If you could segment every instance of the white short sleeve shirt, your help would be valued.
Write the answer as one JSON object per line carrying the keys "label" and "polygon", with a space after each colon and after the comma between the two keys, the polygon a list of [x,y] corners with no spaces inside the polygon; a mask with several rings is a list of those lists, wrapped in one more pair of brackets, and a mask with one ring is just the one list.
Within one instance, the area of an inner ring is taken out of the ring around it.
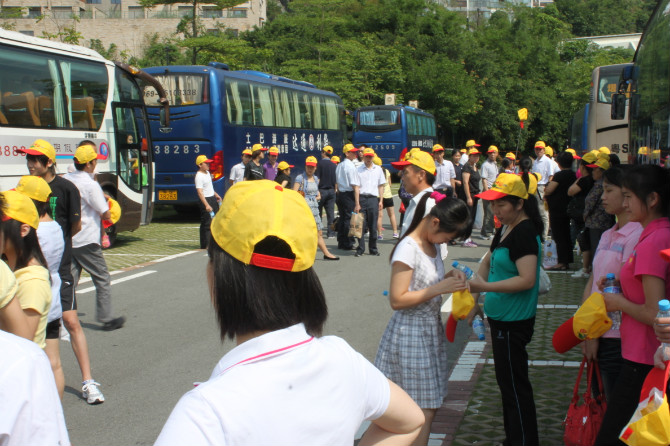
{"label": "white short sleeve shirt", "polygon": [[37,234],[40,247],[47,263],[51,281],[51,292],[52,296],[51,305],[47,319],[47,322],[52,322],[62,316],[62,310],[60,294],[61,280],[59,272],[59,268],[64,250],[64,241],[62,229],[58,223],[53,221],[48,221],[40,222],[37,230]]}
{"label": "white short sleeve shirt", "polygon": [[353,185],[360,186],[360,195],[371,195],[379,198],[379,186],[386,184],[386,179],[383,171],[380,166],[375,165],[373,164],[370,169],[363,164],[357,168],[357,177],[356,182],[352,182]]}
{"label": "white short sleeve shirt", "polygon": [[274,331],[242,343],[224,356],[215,368],[209,380],[183,396],[177,404],[156,441],[155,445],[222,445],[229,444],[252,445],[330,445],[353,444],[355,435],[362,421],[379,418],[388,408],[391,393],[388,381],[381,372],[340,338],[332,336],[314,338],[307,334],[302,323],[285,329]]}
{"label": "white short sleeve shirt", "polygon": [[541,175],[541,179],[538,182],[539,185],[545,185],[549,182],[549,178],[554,175],[554,169],[552,160],[545,155],[544,154],[541,158],[537,159],[533,162],[532,171],[534,173],[538,173]]}
{"label": "white short sleeve shirt", "polygon": [[100,245],[101,239],[101,215],[110,209],[100,185],[86,172],[75,170],[74,172],[64,175],[64,178],[72,182],[76,186],[80,193],[81,199],[81,219],[82,227],[81,231],[74,235],[72,239],[72,243],[73,249],[91,244],[96,244]]}
{"label": "white short sleeve shirt", "polygon": [[346,158],[336,166],[336,180],[338,187],[338,191],[343,192],[348,192],[353,191],[353,185],[357,185],[361,183],[359,182],[357,169],[352,161]]}
{"label": "white short sleeve shirt", "polygon": [[239,163],[235,165],[234,165],[232,169],[231,168],[230,178],[233,182],[234,185],[238,182],[243,181],[244,177],[244,173],[245,167],[244,163]]}
{"label": "white short sleeve shirt", "polygon": [[435,163],[436,167],[436,178],[432,188],[439,190],[444,189],[451,187],[451,179],[455,179],[456,176],[454,167],[452,162],[447,160],[443,160],[441,164],[437,162]]}
{"label": "white short sleeve shirt", "polygon": [[209,172],[205,173],[200,171],[198,171],[195,176],[195,185],[196,189],[202,189],[204,197],[210,197],[214,196],[214,191],[213,187],[211,174]]}

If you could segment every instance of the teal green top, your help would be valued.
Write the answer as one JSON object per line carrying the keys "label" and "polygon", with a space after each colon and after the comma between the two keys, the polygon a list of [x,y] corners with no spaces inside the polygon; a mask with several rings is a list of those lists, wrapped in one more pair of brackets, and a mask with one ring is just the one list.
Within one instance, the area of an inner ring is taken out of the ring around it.
{"label": "teal green top", "polygon": [[484,310],[488,318],[500,321],[517,321],[529,319],[535,316],[537,307],[539,284],[539,277],[542,255],[542,246],[541,239],[530,220],[524,220],[512,229],[511,233],[501,242],[502,230],[498,230],[492,243],[491,249],[490,266],[488,278],[489,283],[505,280],[519,275],[515,261],[527,255],[537,255],[536,279],[535,284],[531,289],[513,293],[487,292],[484,306]]}

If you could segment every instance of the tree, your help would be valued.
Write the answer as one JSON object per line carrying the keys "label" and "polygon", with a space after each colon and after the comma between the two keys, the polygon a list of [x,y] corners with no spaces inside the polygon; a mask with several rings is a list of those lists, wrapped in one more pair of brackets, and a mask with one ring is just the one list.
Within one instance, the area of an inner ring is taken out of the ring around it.
{"label": "tree", "polygon": [[[205,4],[214,5],[217,7],[222,9],[231,7],[241,3],[240,0],[163,0],[138,0],[141,6],[151,8],[158,5],[165,5],[181,3],[192,3],[192,15],[184,18],[178,27],[178,31],[183,33],[186,38],[197,38],[199,25],[197,12],[199,4]],[[192,50],[192,64],[197,64],[197,54],[199,49],[193,45]],[[185,24],[190,22],[191,27],[190,36],[187,33]]]}

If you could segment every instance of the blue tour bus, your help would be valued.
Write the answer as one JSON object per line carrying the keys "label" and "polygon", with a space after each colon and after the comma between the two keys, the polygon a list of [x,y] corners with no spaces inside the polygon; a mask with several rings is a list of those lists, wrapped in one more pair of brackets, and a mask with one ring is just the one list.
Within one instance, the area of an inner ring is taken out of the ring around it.
{"label": "blue tour bus", "polygon": [[188,205],[197,203],[198,199],[194,184],[196,170],[195,159],[200,154],[214,160],[211,166],[214,187],[219,195],[223,195],[231,168],[241,161],[241,152],[257,143],[267,148],[275,145],[280,151],[279,160],[295,165],[295,172],[303,171],[305,158],[311,154],[319,158],[321,149],[327,145],[341,150],[346,127],[344,107],[341,99],[334,93],[317,89],[314,85],[256,71],[231,71],[226,64],[213,62],[206,66],[166,66],[145,68],[145,71],[159,80],[166,90],[171,110],[171,131],[159,130],[160,114],[156,91],[148,85],[144,92],[152,133],[155,168],[155,202],[159,204]]}
{"label": "blue tour bus", "polygon": [[391,161],[398,161],[409,148],[417,147],[430,151],[437,140],[435,119],[433,115],[419,109],[403,105],[381,105],[358,108],[355,113],[352,143],[356,146],[363,144],[374,149],[385,167],[390,168]]}

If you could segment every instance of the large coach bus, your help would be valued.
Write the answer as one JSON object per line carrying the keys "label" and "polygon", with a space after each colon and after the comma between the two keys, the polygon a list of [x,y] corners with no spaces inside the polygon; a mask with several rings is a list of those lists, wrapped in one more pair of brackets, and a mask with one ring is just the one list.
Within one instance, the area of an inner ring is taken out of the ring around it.
{"label": "large coach bus", "polygon": [[403,105],[384,105],[380,106],[371,106],[359,108],[355,113],[352,143],[356,146],[363,144],[374,149],[384,165],[389,169],[391,161],[397,161],[404,152],[415,146],[430,151],[437,140],[435,119],[431,114],[416,108]]}
{"label": "large coach bus", "polygon": [[[670,139],[670,16],[670,0],[660,0],[646,26],[635,54],[633,65],[620,72],[621,77],[617,94],[612,103],[612,116],[629,123],[630,129],[629,145],[633,163],[654,163],[659,164],[669,155]],[[629,112],[627,121],[623,111],[629,95]]]}
{"label": "large coach bus", "polygon": [[[618,81],[623,69],[633,64],[618,64],[598,67],[592,71],[589,102],[574,115],[572,120],[570,146],[580,153],[602,147],[608,147],[612,153],[617,154],[623,163],[627,163],[629,155],[628,137],[629,131],[627,120],[615,120],[611,118],[612,95],[617,92]],[[626,106],[623,114],[628,114]]]}
{"label": "large coach bus", "polygon": [[[223,195],[231,168],[241,161],[241,151],[259,143],[266,148],[275,146],[280,150],[279,160],[293,164],[297,172],[303,170],[306,156],[313,155],[319,158],[322,147],[330,145],[337,151],[341,149],[346,128],[343,102],[336,94],[318,89],[312,84],[255,71],[231,71],[226,64],[214,62],[206,66],[168,66],[145,68],[146,72],[157,78],[166,89],[171,109],[171,133],[154,132],[152,151],[156,164],[156,202],[180,206],[196,204],[198,199],[193,180],[197,169],[194,161],[199,154],[214,160],[210,167],[215,189],[219,195]],[[158,125],[157,94],[149,85],[144,93],[152,130]]]}
{"label": "large coach bus", "polygon": [[83,140],[91,140],[97,144],[99,152],[108,158],[99,161],[97,179],[106,193],[116,198],[122,209],[122,216],[115,226],[109,229],[112,238],[117,231],[133,230],[151,221],[152,212],[151,189],[153,185],[151,152],[146,149],[151,142],[142,93],[137,81],[152,83],[157,90],[162,92],[162,87],[146,73],[124,64],[108,61],[91,49],[42,39],[0,29],[0,138],[0,191],[15,187],[20,177],[28,173],[25,154],[18,150],[27,148],[37,139],[47,140],[55,146],[57,157],[56,169],[58,174],[66,173],[78,144]]}

